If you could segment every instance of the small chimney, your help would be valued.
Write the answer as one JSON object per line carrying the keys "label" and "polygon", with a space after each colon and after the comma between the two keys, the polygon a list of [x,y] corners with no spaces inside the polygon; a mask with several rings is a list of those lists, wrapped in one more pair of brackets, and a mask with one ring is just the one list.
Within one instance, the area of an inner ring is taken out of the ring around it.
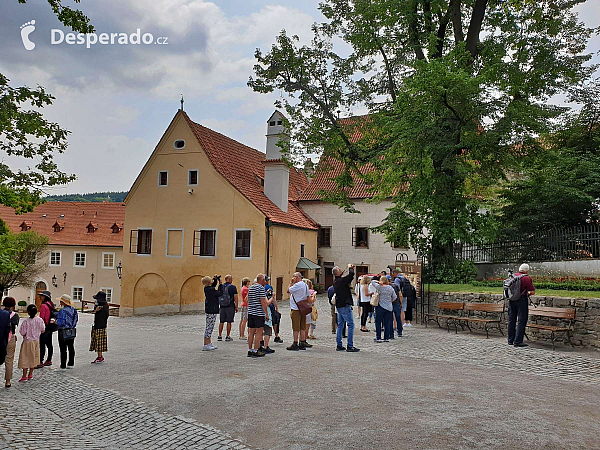
{"label": "small chimney", "polygon": [[267,135],[264,186],[264,193],[278,208],[287,213],[288,206],[289,190],[289,168],[286,163],[282,160],[281,148],[277,145],[282,138],[287,139],[283,134],[285,130],[283,124],[284,117],[279,111],[275,111],[271,116],[267,122]]}

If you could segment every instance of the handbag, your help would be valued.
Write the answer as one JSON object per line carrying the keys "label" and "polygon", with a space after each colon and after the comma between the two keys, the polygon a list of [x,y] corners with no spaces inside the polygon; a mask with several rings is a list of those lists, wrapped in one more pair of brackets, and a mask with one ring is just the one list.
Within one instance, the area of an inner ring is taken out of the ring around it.
{"label": "handbag", "polygon": [[379,304],[379,291],[377,290],[371,295],[370,300],[371,307],[372,306],[378,306]]}
{"label": "handbag", "polygon": [[76,335],[76,328],[70,328],[68,329],[59,329],[59,338],[65,341],[75,339]]}
{"label": "handbag", "polygon": [[312,322],[316,322],[318,319],[318,313],[317,309],[315,305],[312,305],[311,314],[311,320]]}
{"label": "handbag", "polygon": [[292,297],[297,306],[299,311],[301,315],[306,315],[311,313],[312,311],[312,305],[306,299],[299,302],[297,302],[292,293]]}

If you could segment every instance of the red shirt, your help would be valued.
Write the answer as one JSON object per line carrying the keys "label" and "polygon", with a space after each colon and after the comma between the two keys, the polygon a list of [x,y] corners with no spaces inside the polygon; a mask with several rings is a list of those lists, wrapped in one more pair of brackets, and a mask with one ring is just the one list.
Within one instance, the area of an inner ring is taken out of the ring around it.
{"label": "red shirt", "polygon": [[517,272],[514,276],[524,275],[521,279],[521,296],[527,295],[528,291],[535,291],[531,278],[528,275]]}

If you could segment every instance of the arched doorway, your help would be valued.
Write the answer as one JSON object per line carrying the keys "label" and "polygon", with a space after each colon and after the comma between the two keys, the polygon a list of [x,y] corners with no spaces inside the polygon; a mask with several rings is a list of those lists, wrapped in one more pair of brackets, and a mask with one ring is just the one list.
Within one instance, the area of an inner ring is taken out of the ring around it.
{"label": "arched doorway", "polygon": [[38,297],[38,294],[42,291],[47,290],[47,284],[43,281],[38,281],[35,286],[35,303],[38,310],[39,311],[41,306],[41,302]]}

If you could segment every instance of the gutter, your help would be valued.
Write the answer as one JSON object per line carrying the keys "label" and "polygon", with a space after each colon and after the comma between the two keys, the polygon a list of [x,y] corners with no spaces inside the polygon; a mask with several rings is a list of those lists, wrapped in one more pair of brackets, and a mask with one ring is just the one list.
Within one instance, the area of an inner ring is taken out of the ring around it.
{"label": "gutter", "polygon": [[266,274],[269,278],[270,280],[270,228],[273,224],[273,222],[268,219],[265,220],[266,232],[267,243],[266,250]]}

